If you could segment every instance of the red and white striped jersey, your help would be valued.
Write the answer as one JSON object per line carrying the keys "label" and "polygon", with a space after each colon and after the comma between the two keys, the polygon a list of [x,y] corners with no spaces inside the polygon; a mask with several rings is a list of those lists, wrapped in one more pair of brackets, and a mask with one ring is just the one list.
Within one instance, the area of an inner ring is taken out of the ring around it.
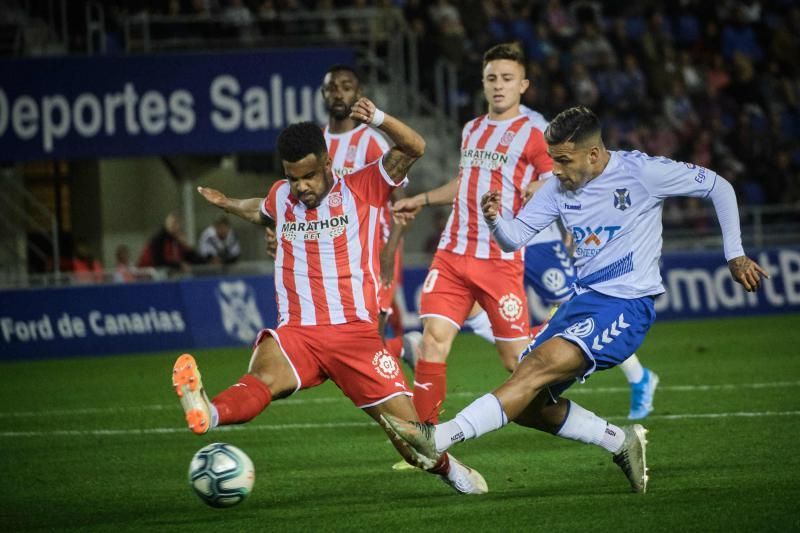
{"label": "red and white striped jersey", "polygon": [[347,132],[335,134],[329,132],[328,126],[322,128],[332,165],[334,177],[342,177],[379,159],[390,147],[385,139],[379,132],[365,124],[363,124]]}
{"label": "red and white striped jersey", "polygon": [[388,175],[380,160],[341,178],[335,178],[332,188],[318,208],[309,209],[292,195],[287,180],[279,180],[261,203],[261,212],[275,221],[278,241],[275,263],[275,278],[279,325],[327,325],[358,321],[373,322],[378,312],[379,264],[378,260],[381,243],[378,221],[379,213],[396,185]]}
{"label": "red and white striped jersey", "polygon": [[457,194],[453,204],[453,209],[437,248],[460,254],[484,259],[523,259],[523,250],[512,252],[503,252],[492,238],[489,229],[484,220],[480,206],[480,198],[489,190],[501,191],[500,215],[515,215],[522,206],[522,193],[530,181],[552,171],[552,164],[542,132],[537,128],[528,116],[524,114],[514,118],[501,121],[490,120],[486,114],[467,123],[462,130],[461,157]]}
{"label": "red and white striped jersey", "polygon": [[[389,149],[389,145],[385,138],[376,130],[363,124],[347,132],[335,134],[330,132],[327,125],[323,128],[323,132],[328,150],[332,163],[332,168],[335,176],[342,177],[378,159]],[[391,213],[387,202],[387,207],[382,210],[380,214],[381,233],[383,242],[387,242],[391,226]]]}

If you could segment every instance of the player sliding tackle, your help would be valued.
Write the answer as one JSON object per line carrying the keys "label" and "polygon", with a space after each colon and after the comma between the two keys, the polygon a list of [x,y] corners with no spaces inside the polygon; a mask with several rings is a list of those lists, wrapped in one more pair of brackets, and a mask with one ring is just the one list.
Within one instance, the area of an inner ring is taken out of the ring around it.
{"label": "player sliding tackle", "polygon": [[[204,390],[196,361],[187,353],[178,358],[173,368],[173,383],[192,431],[202,435],[215,426],[249,422],[276,400],[331,379],[351,401],[375,420],[386,413],[414,421],[417,417],[407,385],[396,359],[387,352],[375,325],[378,312],[378,252],[381,244],[377,218],[394,188],[404,184],[409,168],[424,152],[425,142],[417,133],[399,120],[377,109],[371,101],[362,97],[352,107],[351,118],[380,129],[396,144],[378,160],[346,176],[334,177],[323,133],[317,125],[309,122],[289,126],[279,136],[277,145],[286,179],[276,182],[265,199],[233,199],[216,190],[201,187],[197,189],[210,203],[253,223],[276,227],[278,243],[275,259],[275,276],[279,321],[278,328],[262,330],[257,337],[247,373],[238,382],[209,401]],[[460,493],[483,494],[488,490],[482,475],[445,454],[424,466]],[[390,433],[389,438],[407,461],[418,464],[407,445]]]}
{"label": "player sliding tackle", "polygon": [[664,291],[658,267],[661,250],[661,217],[664,198],[675,196],[711,198],[722,230],[725,255],[733,278],[748,291],[756,291],[767,272],[743,253],[735,193],[730,183],[709,169],[637,152],[608,151],[603,144],[600,124],[593,112],[583,106],[560,112],[544,133],[556,180],[549,180],[515,218],[506,218],[500,211],[499,192],[490,190],[481,199],[482,211],[495,239],[505,251],[517,250],[559,217],[569,231],[579,230],[589,236],[577,243],[576,262],[578,273],[575,296],[560,307],[553,318],[521,356],[521,363],[507,381],[493,392],[474,401],[451,420],[434,426],[384,414],[383,422],[412,447],[421,463],[431,465],[452,445],[500,429],[510,421],[569,439],[596,445],[612,453],[614,462],[622,468],[634,492],[646,492],[647,481],[645,428],[638,424],[620,428],[560,395],[577,380],[582,382],[594,372],[618,366],[637,349],[655,319],[654,297]]}

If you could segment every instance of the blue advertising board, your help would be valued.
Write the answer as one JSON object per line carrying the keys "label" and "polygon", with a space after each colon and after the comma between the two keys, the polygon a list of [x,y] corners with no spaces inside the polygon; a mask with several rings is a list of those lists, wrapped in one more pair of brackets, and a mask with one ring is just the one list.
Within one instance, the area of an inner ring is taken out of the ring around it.
{"label": "blue advertising board", "polygon": [[212,278],[171,282],[0,291],[0,359],[36,358],[142,352],[148,351],[252,344],[259,329],[277,323],[272,276],[249,276],[238,278]]}
{"label": "blue advertising board", "polygon": [[[259,329],[276,326],[277,315],[273,276],[202,278],[171,282],[0,291],[0,360],[109,354],[244,345],[252,343]],[[702,318],[774,313],[800,312],[800,248],[776,248],[749,252],[771,275],[757,293],[747,293],[733,282],[721,253],[669,253],[662,257],[662,278],[667,292],[655,300],[659,320]],[[427,268],[405,269],[400,305],[404,326],[419,329],[418,304]],[[532,297],[534,320],[547,308]]]}
{"label": "blue advertising board", "polygon": [[222,153],[264,151],[273,147],[278,134],[286,125],[301,121],[325,122],[327,116],[319,89],[324,72],[334,63],[352,64],[354,56],[350,48],[330,47],[221,53],[170,54],[112,57],[21,58],[0,60],[0,152],[5,160],[64,159],[187,153]]}

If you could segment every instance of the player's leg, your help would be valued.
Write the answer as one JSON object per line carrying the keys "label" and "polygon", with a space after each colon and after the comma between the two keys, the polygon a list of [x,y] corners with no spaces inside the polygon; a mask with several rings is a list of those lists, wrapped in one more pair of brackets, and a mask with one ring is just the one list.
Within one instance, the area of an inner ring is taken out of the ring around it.
{"label": "player's leg", "polygon": [[[634,492],[645,492],[648,479],[646,461],[646,430],[640,425],[621,427],[615,425],[589,411],[573,401],[557,396],[561,388],[557,385],[540,393],[522,414],[515,419],[515,423],[540,430],[567,439],[597,446],[613,454],[613,460],[622,469],[629,481]],[[564,385],[570,386],[571,382]]]}
{"label": "player's leg", "polygon": [[476,300],[487,313],[495,339],[495,346],[503,364],[507,370],[512,371],[516,368],[520,355],[529,344],[529,319],[527,298],[522,281],[522,265],[515,262],[498,260],[497,261],[473,260],[470,270],[470,276]]}
{"label": "player's leg", "polygon": [[495,344],[495,338],[488,315],[484,309],[476,302],[470,312],[464,324],[466,326],[472,329],[474,334],[475,334],[492,344]]}
{"label": "player's leg", "polygon": [[263,411],[272,400],[287,396],[298,388],[298,381],[294,369],[268,330],[264,330],[259,336],[246,374],[235,384],[209,400],[204,389],[200,372],[195,360],[189,353],[179,357],[173,368],[173,384],[181,401],[189,428],[197,434],[205,434],[211,427],[247,422]]}
{"label": "player's leg", "polygon": [[[496,430],[523,414],[546,385],[550,388],[577,378],[583,380],[595,371],[610,368],[620,363],[641,344],[655,317],[653,299],[648,297],[631,300],[610,297],[590,291],[574,298],[562,306],[549,325],[523,355],[523,360],[512,376],[493,393],[480,398],[456,415],[455,419],[435,426],[407,423],[389,418],[389,423],[420,455],[433,459],[454,444]],[[646,478],[644,467],[644,428],[637,425],[625,430],[625,441],[615,460],[627,473],[635,490],[643,491]],[[568,420],[561,404],[561,411],[551,411],[547,425],[540,421],[541,429],[552,429],[560,416]],[[575,412],[578,420],[590,420],[590,416],[577,416],[582,412],[576,408]],[[619,444],[612,439],[607,445],[613,449]],[[637,453],[642,460],[631,459]]]}
{"label": "player's leg", "polygon": [[631,388],[631,392],[630,409],[628,418],[634,420],[642,419],[646,418],[653,409],[653,402],[654,394],[659,382],[659,376],[654,372],[642,365],[636,354],[632,354],[631,356],[619,365],[627,380]]}
{"label": "player's leg", "polygon": [[578,347],[562,338],[552,338],[540,345],[523,360],[511,376],[496,390],[479,398],[458,413],[452,420],[435,425],[409,422],[386,416],[387,423],[417,452],[417,461],[430,464],[454,444],[479,437],[504,426],[522,414],[528,406],[547,385],[567,381],[581,376],[586,369],[586,360]]}
{"label": "player's leg", "polygon": [[424,324],[423,334],[419,346],[419,358],[415,370],[415,384],[414,404],[421,419],[434,422],[438,420],[439,409],[445,398],[446,390],[446,362],[454,339],[474,303],[474,298],[470,290],[466,285],[467,257],[439,250],[436,254],[423,285],[420,304],[420,316]]}
{"label": "player's leg", "polygon": [[407,463],[424,469],[441,477],[443,481],[459,492],[465,494],[482,494],[488,492],[488,487],[484,479],[479,472],[465,465],[448,454],[442,454],[434,465],[430,468],[426,468],[417,461],[417,457],[411,450],[406,442],[400,438],[382,422],[381,416],[386,414],[405,419],[414,421],[418,420],[413,404],[407,396],[399,395],[379,404],[365,409],[367,413],[381,425],[392,443]]}

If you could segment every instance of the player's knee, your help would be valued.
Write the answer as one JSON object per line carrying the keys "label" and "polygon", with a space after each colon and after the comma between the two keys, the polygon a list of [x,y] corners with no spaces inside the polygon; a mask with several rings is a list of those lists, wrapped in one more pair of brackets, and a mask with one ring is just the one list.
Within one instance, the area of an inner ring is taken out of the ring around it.
{"label": "player's knee", "polygon": [[434,330],[432,331],[426,330],[423,334],[420,344],[420,358],[427,361],[434,362],[445,362],[449,353],[452,343],[452,335],[448,336],[442,332]]}

